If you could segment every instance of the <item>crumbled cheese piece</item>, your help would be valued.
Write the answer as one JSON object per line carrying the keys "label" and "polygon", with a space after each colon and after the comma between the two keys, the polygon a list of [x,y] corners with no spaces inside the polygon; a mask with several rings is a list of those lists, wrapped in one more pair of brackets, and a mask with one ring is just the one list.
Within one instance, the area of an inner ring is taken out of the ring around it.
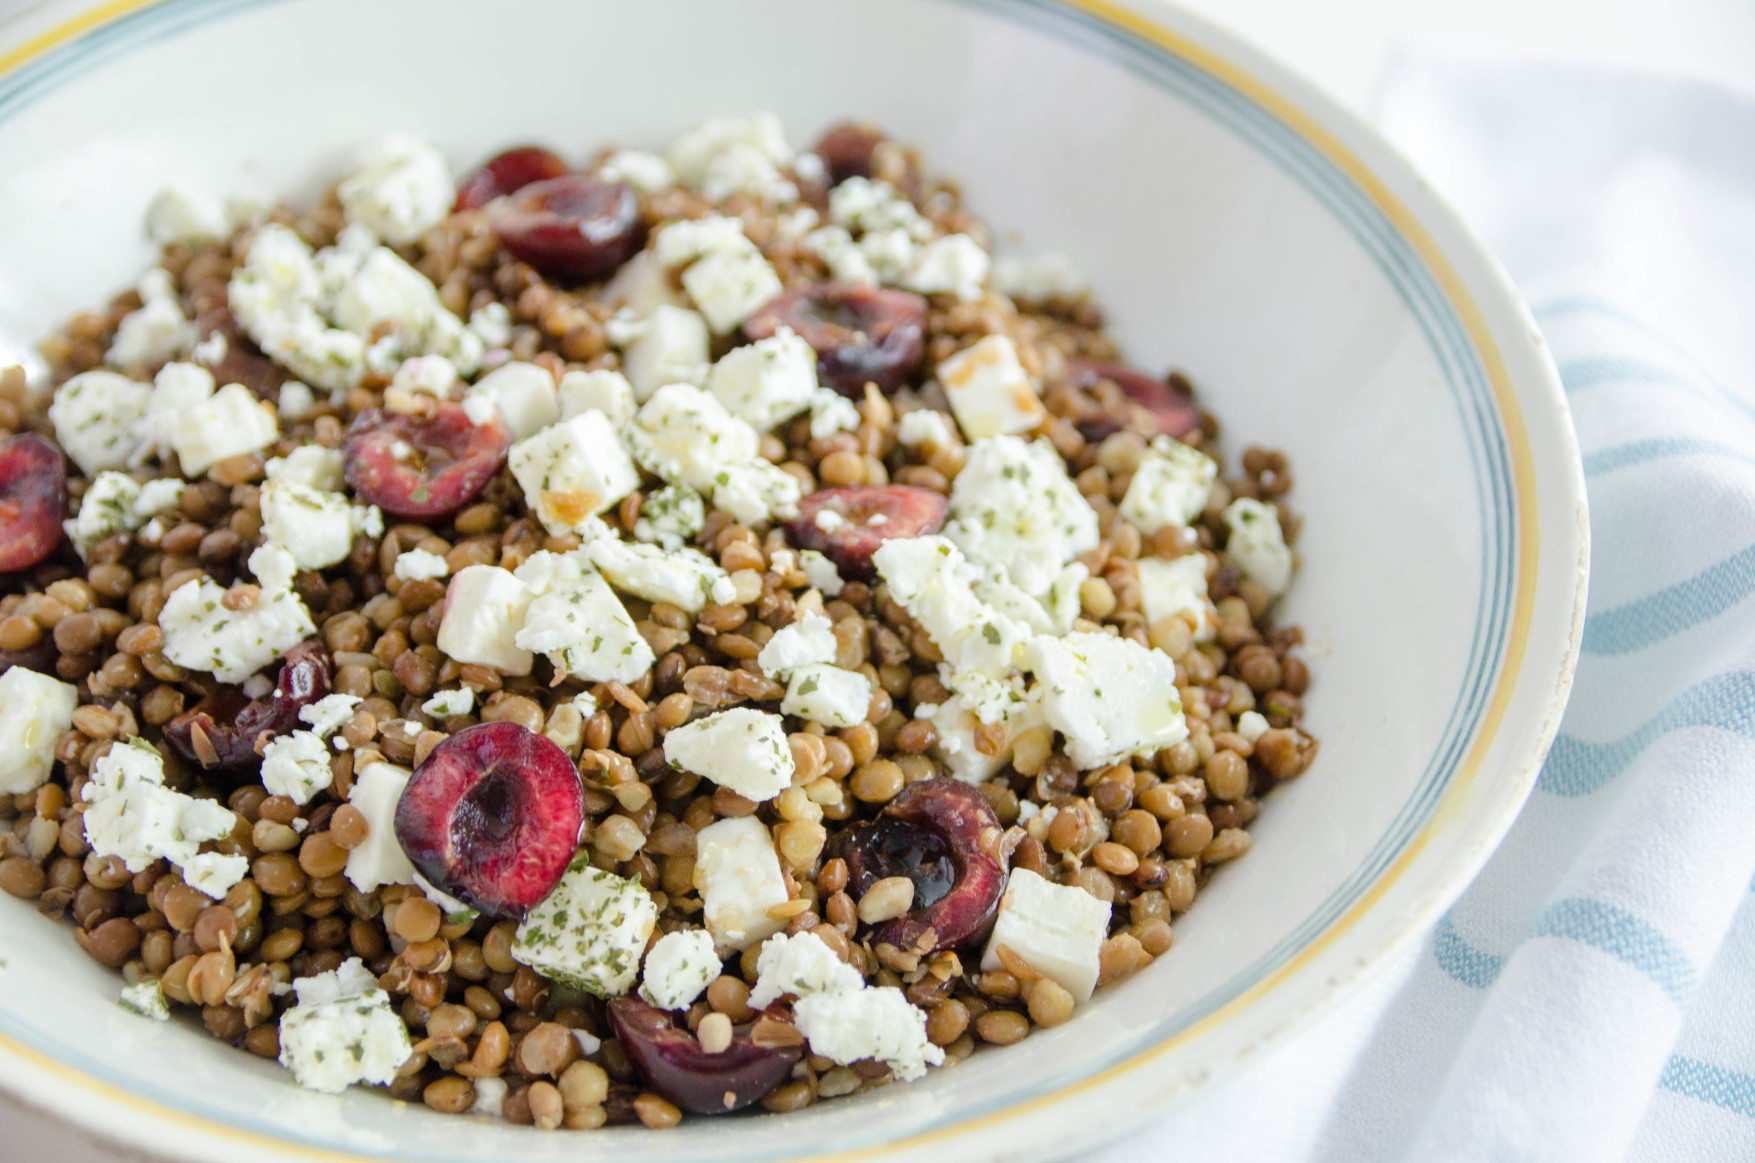
{"label": "crumbled cheese piece", "polygon": [[1063,460],[1048,441],[1028,442],[1013,436],[999,436],[976,442],[954,484],[944,534],[978,564],[1002,566],[1014,583],[1030,594],[1042,594],[1052,586],[1067,561],[1099,544],[1098,516],[1069,477]]}
{"label": "crumbled cheese piece", "polygon": [[1136,564],[1141,606],[1149,625],[1169,617],[1180,617],[1189,623],[1195,643],[1210,641],[1216,634],[1217,614],[1209,599],[1206,572],[1207,559],[1203,553],[1195,552],[1170,561],[1154,558],[1141,558]]}
{"label": "crumbled cheese piece", "polygon": [[827,597],[839,596],[844,584],[833,561],[817,551],[805,550],[800,553],[800,567],[805,574],[810,585]]}
{"label": "crumbled cheese piece", "polygon": [[1028,662],[1043,687],[1042,704],[1048,723],[1066,737],[1066,753],[1082,770],[1109,764],[1136,753],[1152,753],[1186,739],[1188,734],[1175,681],[1176,664],[1167,655],[1128,639],[1096,632],[1076,632],[1063,638],[1037,637],[1027,649]]}
{"label": "crumbled cheese piece", "polygon": [[192,479],[204,475],[213,464],[230,457],[259,450],[273,444],[279,437],[278,421],[243,384],[229,384],[206,400],[184,412],[179,426],[171,441],[184,475]]}
{"label": "crumbled cheese piece", "polygon": [[583,532],[589,519],[614,505],[639,486],[640,476],[605,414],[593,409],[551,425],[514,445],[509,454],[509,468],[521,487],[529,507],[552,535]]}
{"label": "crumbled cheese piece", "polygon": [[659,303],[642,319],[631,340],[623,345],[622,364],[623,370],[639,399],[646,400],[664,385],[680,383],[697,385],[705,381],[709,363],[707,322],[700,314],[684,307]]}
{"label": "crumbled cheese piece", "polygon": [[252,554],[249,564],[261,584],[255,597],[245,608],[234,610],[224,604],[230,594],[236,605],[240,597],[205,577],[178,587],[167,598],[158,622],[164,634],[163,654],[179,665],[211,673],[222,682],[240,683],[316,632],[309,613],[290,585],[294,567],[290,555],[277,547],[265,544]]}
{"label": "crumbled cheese piece", "polygon": [[865,232],[874,231],[901,230],[914,240],[924,242],[932,237],[933,225],[921,215],[911,202],[885,181],[854,176],[832,188],[829,197],[829,214],[831,222],[848,230]]}
{"label": "crumbled cheese piece", "polygon": [[197,340],[195,325],[184,315],[170,274],[161,268],[152,268],[140,281],[137,288],[144,304],[120,320],[114,341],[106,354],[106,360],[112,367],[125,368],[138,364],[164,363],[187,351]]}
{"label": "crumbled cheese piece", "polygon": [[56,441],[89,478],[106,469],[121,469],[127,467],[138,443],[140,426],[151,396],[151,387],[113,372],[95,369],[75,376],[57,388],[47,413],[55,428]]}
{"label": "crumbled cheese piece", "polygon": [[284,421],[291,421],[303,418],[312,410],[316,403],[314,394],[308,386],[295,380],[289,380],[282,384],[279,390],[277,401],[278,416]]}
{"label": "crumbled cheese piece", "polygon": [[623,264],[599,292],[599,302],[626,311],[636,317],[644,317],[660,306],[686,308],[687,302],[672,282],[670,274],[653,249],[640,252]]}
{"label": "crumbled cheese piece", "polygon": [[1003,335],[990,335],[938,364],[936,375],[944,388],[952,410],[965,436],[972,442],[997,435],[1029,431],[1041,425],[1047,414],[1034,384],[1021,365],[1012,341]]}
{"label": "crumbled cheese piece", "polygon": [[225,332],[216,330],[199,342],[191,349],[190,356],[193,362],[211,367],[222,363],[226,357],[228,349],[228,340]]}
{"label": "crumbled cheese piece", "polygon": [[352,718],[358,705],[362,701],[360,697],[341,693],[333,693],[299,709],[299,717],[319,738],[324,738],[343,728]]}
{"label": "crumbled cheese piece", "polygon": [[282,479],[313,489],[329,492],[340,492],[345,485],[343,453],[338,449],[328,449],[316,444],[308,444],[296,448],[285,457],[269,459],[266,464],[266,475],[271,480]]}
{"label": "crumbled cheese piece", "polygon": [[281,547],[291,554],[299,569],[321,569],[338,563],[347,558],[352,548],[355,531],[353,509],[347,498],[339,493],[318,491],[285,479],[268,479],[260,489],[262,531],[265,540]]}
{"label": "crumbled cheese piece", "polygon": [[869,232],[856,241],[847,229],[839,226],[824,226],[810,232],[802,241],[802,249],[823,259],[835,281],[858,285],[886,284],[893,285],[903,282],[915,266],[918,252],[914,242],[904,229],[892,229]]}
{"label": "crumbled cheese piece", "polygon": [[1268,720],[1258,712],[1250,710],[1239,716],[1236,725],[1237,733],[1253,745],[1270,727]]}
{"label": "crumbled cheese piece", "polygon": [[[957,694],[942,704],[916,706],[916,717],[933,722],[936,737],[931,752],[951,777],[972,784],[985,783],[1010,763],[1016,739],[1025,730],[1045,722],[1037,691],[1028,693],[1020,702],[1009,696],[1015,694],[1008,685],[1000,699],[982,697],[982,693]],[[972,691],[969,672],[958,677],[958,685]],[[996,740],[993,730],[995,724],[1002,729]],[[982,714],[998,717],[984,723]]]}
{"label": "crumbled cheese piece", "polygon": [[741,219],[722,215],[710,215],[702,218],[671,223],[660,229],[655,239],[652,252],[657,262],[664,268],[680,267],[720,250],[735,250],[750,245],[744,233]]}
{"label": "crumbled cheese piece", "polygon": [[743,233],[741,219],[712,216],[704,219],[674,223],[660,230],[653,249],[661,265],[686,267],[681,276],[682,285],[714,332],[722,335],[736,327],[782,290],[780,280],[761,252]]}
{"label": "crumbled cheese piece", "polygon": [[456,369],[449,359],[438,355],[423,355],[405,359],[395,373],[391,385],[385,390],[385,406],[388,411],[401,414],[413,413],[419,406],[418,397],[425,396],[441,400],[448,399],[459,380]]}
{"label": "crumbled cheese piece", "polygon": [[731,414],[715,396],[685,384],[670,384],[660,388],[643,405],[626,437],[631,452],[642,467],[671,483],[683,483],[706,494],[716,487],[718,474],[727,466],[744,464],[757,459],[759,437],[751,426]]}
{"label": "crumbled cheese piece", "polygon": [[148,205],[145,221],[147,233],[152,240],[162,246],[180,243],[190,244],[223,239],[232,233],[233,223],[224,205],[217,199],[189,183],[176,180],[157,193]]}
{"label": "crumbled cheese piece", "polygon": [[63,523],[69,539],[83,559],[97,543],[117,533],[134,531],[157,513],[177,503],[184,486],[183,481],[172,479],[150,481],[144,487],[123,473],[104,470],[92,480],[82,499],[76,516]]}
{"label": "crumbled cheese piece", "polygon": [[[778,216],[775,222],[775,236],[777,240],[795,242],[801,239],[818,226],[820,219],[818,212],[813,207],[806,205],[797,207]],[[815,159],[815,155],[801,155],[800,162],[807,156],[817,161],[820,167],[820,159]],[[804,177],[802,163],[798,172]]]}
{"label": "crumbled cheese piece", "polygon": [[264,749],[260,775],[263,786],[272,794],[285,796],[300,804],[306,803],[319,792],[329,787],[333,779],[330,754],[320,736],[309,730],[297,730],[272,738]]}
{"label": "crumbled cheese piece", "polygon": [[902,605],[938,647],[944,660],[956,671],[987,671],[1003,674],[1014,665],[1014,654],[1032,637],[1030,629],[976,598],[973,586],[979,574],[952,542],[940,535],[886,540],[872,556],[880,575],[889,583],[892,598]]}
{"label": "crumbled cheese piece", "polygon": [[644,497],[633,533],[638,540],[657,543],[670,552],[678,549],[694,537],[704,527],[706,512],[705,502],[699,493],[685,485],[667,485]]}
{"label": "crumbled cheese piece", "polygon": [[139,467],[155,456],[166,458],[174,450],[177,433],[186,425],[191,411],[212,397],[216,389],[214,378],[208,369],[189,362],[172,362],[164,365],[156,374],[145,414],[139,424],[137,445],[129,460],[130,466]]}
{"label": "crumbled cheese piece", "polygon": [[[504,1100],[510,1089],[509,1084],[501,1077],[484,1077],[472,1080],[475,1099],[467,1113],[478,1115],[484,1115],[496,1118],[502,1117]],[[574,1031],[576,1037],[584,1031]]]}
{"label": "crumbled cheese piece", "polygon": [[784,325],[771,337],[733,349],[713,365],[706,388],[731,412],[761,432],[770,429],[809,408],[817,386],[815,349]]}
{"label": "crumbled cheese piece", "polygon": [[624,995],[635,982],[642,956],[658,916],[658,907],[641,883],[591,866],[587,857],[577,857],[551,893],[531,909],[518,928],[511,947],[512,958],[553,979],[604,998]]}
{"label": "crumbled cheese piece", "polygon": [[735,588],[727,573],[698,550],[689,547],[668,553],[653,545],[622,542],[610,537],[589,542],[583,547],[587,557],[618,589],[652,601],[668,602],[695,613],[708,604],[725,604],[735,596]]}
{"label": "crumbled cheese piece", "polygon": [[368,831],[365,840],[349,851],[345,869],[346,877],[359,891],[368,893],[385,884],[414,884],[415,870],[395,834],[396,810],[411,773],[408,769],[385,762],[371,762],[356,771],[347,800],[367,819]]}
{"label": "crumbled cheese piece", "polygon": [[474,692],[465,686],[464,688],[439,691],[422,704],[421,710],[427,715],[440,719],[470,714],[474,706]]}
{"label": "crumbled cheese piece", "polygon": [[939,238],[919,248],[911,267],[901,282],[905,288],[922,294],[951,293],[964,301],[976,301],[983,297],[991,260],[986,251],[968,235],[959,233]]}
{"label": "crumbled cheese piece", "polygon": [[338,185],[336,192],[349,222],[369,228],[378,237],[394,245],[410,244],[449,215],[455,196],[455,187],[444,156],[436,147],[401,133],[385,136],[363,152],[361,167]]}
{"label": "crumbled cheese piece", "polygon": [[223,898],[230,889],[243,880],[250,872],[250,860],[244,856],[213,853],[199,853],[182,864],[185,884],[217,900]]}
{"label": "crumbled cheese piece", "polygon": [[565,421],[591,410],[601,411],[614,431],[619,432],[631,422],[638,408],[631,384],[620,372],[600,370],[591,372],[569,371],[563,375],[558,388],[561,420]]}
{"label": "crumbled cheese piece", "polygon": [[705,197],[716,202],[741,194],[775,205],[789,205],[798,199],[798,189],[760,149],[738,142],[730,146],[713,158],[701,183],[701,191]]}
{"label": "crumbled cheese piece", "polygon": [[866,986],[860,972],[842,960],[837,953],[813,933],[806,931],[790,935],[776,934],[762,944],[757,961],[758,977],[749,997],[750,1007],[760,1011],[787,994],[797,998],[821,993],[858,991]]}
{"label": "crumbled cheese piece", "polygon": [[662,742],[665,759],[672,767],[698,774],[755,802],[765,802],[789,787],[795,768],[782,718],[775,714],[737,706],[672,729]]}
{"label": "crumbled cheese piece", "polygon": [[[739,150],[760,158],[773,166],[785,165],[791,161],[793,153],[786,141],[781,123],[774,114],[763,112],[744,119],[709,119],[675,138],[666,151],[667,159],[678,181],[692,188],[703,189],[712,173],[715,162],[730,151]],[[708,194],[715,202],[721,198]]]}
{"label": "crumbled cheese piece", "polygon": [[280,1017],[280,1062],[301,1086],[324,1093],[339,1094],[355,1083],[388,1085],[413,1051],[406,1026],[388,996],[358,958],[351,958],[335,971],[293,981],[299,1002]]}
{"label": "crumbled cheese piece", "polygon": [[655,662],[655,655],[607,581],[576,554],[556,555],[539,551],[515,575],[535,592],[534,576],[541,572],[549,575],[529,605],[514,641],[519,648],[545,654],[559,675],[569,674],[593,682],[634,682]]}
{"label": "crumbled cheese piece", "polygon": [[837,644],[831,621],[821,613],[807,613],[790,624],[775,632],[757,656],[758,665],[768,678],[783,679],[799,667],[817,663],[833,663],[837,653]]}
{"label": "crumbled cheese piece", "polygon": [[577,709],[582,719],[588,721],[599,711],[599,705],[597,699],[588,691],[582,691],[572,699],[573,706]]}
{"label": "crumbled cheese piece", "polygon": [[686,1010],[722,971],[722,963],[715,950],[712,935],[701,929],[671,931],[661,937],[646,954],[640,995],[649,1003],[663,1010]]}
{"label": "crumbled cheese piece", "polygon": [[663,156],[647,151],[624,149],[615,152],[608,157],[598,171],[601,176],[607,179],[624,181],[639,193],[654,193],[670,188],[676,184],[676,174],[670,163]]}
{"label": "crumbled cheese piece", "polygon": [[796,476],[765,460],[758,459],[721,467],[716,475],[713,496],[715,507],[726,511],[744,525],[755,526],[776,519],[796,516],[798,504],[802,496],[802,485]]}
{"label": "crumbled cheese piece", "polygon": [[781,705],[782,712],[832,728],[849,727],[866,720],[872,696],[871,683],[863,673],[824,664],[812,664],[795,669]]}
{"label": "crumbled cheese piece", "polygon": [[1064,567],[1044,595],[1030,595],[1013,583],[1003,567],[991,565],[975,584],[976,595],[985,602],[1040,634],[1064,634],[1070,632],[1081,613],[1079,588],[1089,575],[1088,567],[1075,560]]}
{"label": "crumbled cheese piece", "polygon": [[237,815],[213,800],[198,800],[164,786],[163,756],[147,741],[137,737],[122,741],[97,761],[81,795],[88,805],[84,814],[86,840],[95,855],[119,857],[129,872],[140,872],[161,857],[181,866],[196,858],[200,843],[230,836],[239,821]]}
{"label": "crumbled cheese piece", "polygon": [[1013,868],[980,966],[985,971],[998,971],[1006,968],[996,952],[1002,945],[1043,976],[1066,988],[1078,1003],[1090,1000],[1100,974],[1100,948],[1108,934],[1112,905],[1078,887],[1056,885],[1028,869]]}
{"label": "crumbled cheese piece", "polygon": [[955,439],[951,423],[943,413],[932,409],[920,408],[903,414],[898,422],[897,439],[905,447],[943,448],[955,446]]}
{"label": "crumbled cheese piece", "polygon": [[497,566],[471,565],[458,572],[450,581],[436,644],[442,652],[459,662],[491,666],[505,674],[528,675],[533,662],[533,653],[516,645],[515,639],[534,594],[510,572]]}
{"label": "crumbled cheese piece", "polygon": [[159,978],[147,977],[132,985],[125,985],[120,992],[119,1003],[123,1008],[138,1015],[157,1021],[167,1021],[171,1013]]}
{"label": "crumbled cheese piece", "polygon": [[1224,549],[1249,577],[1261,584],[1273,598],[1282,595],[1290,584],[1294,564],[1292,552],[1285,542],[1275,506],[1250,498],[1238,498],[1224,510],[1223,517],[1231,532]]}
{"label": "crumbled cheese piece", "polygon": [[870,1058],[887,1064],[896,1078],[908,1082],[924,1076],[928,1065],[942,1065],[945,1050],[931,1043],[926,1033],[926,1013],[910,1003],[901,989],[891,986],[811,994],[800,999],[794,1009],[797,1028],[808,1038],[812,1052],[843,1065]]}
{"label": "crumbled cheese piece", "polygon": [[702,896],[704,922],[722,956],[758,943],[785,927],[785,921],[770,915],[770,911],[791,898],[768,827],[754,815],[721,819],[697,832],[693,884]]}
{"label": "crumbled cheese piece", "polygon": [[1070,257],[1059,253],[1049,253],[1038,256],[1001,258],[995,262],[993,268],[993,286],[1002,293],[1016,299],[1039,301],[1076,299],[1090,288],[1087,278]]}
{"label": "crumbled cheese piece", "polygon": [[466,393],[465,402],[490,400],[515,441],[523,441],[560,420],[560,407],[556,382],[551,373],[538,365],[511,361],[482,378]]}
{"label": "crumbled cheese piece", "polygon": [[450,567],[446,557],[419,548],[399,553],[393,568],[394,575],[405,580],[439,580],[449,575]]}
{"label": "crumbled cheese piece", "polygon": [[854,403],[833,389],[819,387],[812,393],[809,403],[811,415],[810,432],[812,439],[819,440],[825,439],[839,432],[856,432],[863,418]]}
{"label": "crumbled cheese piece", "polygon": [[77,687],[15,664],[0,676],[0,794],[14,795],[32,791],[46,783],[54,763],[54,748],[61,735],[69,730],[78,701]]}
{"label": "crumbled cheese piece", "polygon": [[477,309],[471,315],[466,327],[488,348],[505,348],[513,337],[513,325],[509,309],[502,303],[494,300]]}
{"label": "crumbled cheese piece", "polygon": [[1178,441],[1160,435],[1152,441],[1148,453],[1142,458],[1119,508],[1121,515],[1148,537],[1167,525],[1186,526],[1203,512],[1218,466],[1206,455]]}

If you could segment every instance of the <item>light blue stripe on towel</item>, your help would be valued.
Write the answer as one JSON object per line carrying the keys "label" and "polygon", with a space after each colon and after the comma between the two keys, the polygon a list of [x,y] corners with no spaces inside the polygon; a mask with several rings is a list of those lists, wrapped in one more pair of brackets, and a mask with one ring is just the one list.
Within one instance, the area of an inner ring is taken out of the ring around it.
{"label": "light blue stripe on towel", "polygon": [[[1633,913],[1613,905],[1584,898],[1569,898],[1554,902],[1535,919],[1528,937],[1549,937],[1576,941],[1618,959],[1648,977],[1679,1004],[1685,1003],[1697,985],[1698,974],[1685,954],[1662,932]],[[1469,988],[1486,989],[1495,983],[1509,957],[1475,948],[1457,932],[1448,913],[1435,927],[1432,946],[1435,961],[1446,975]]]}
{"label": "light blue stripe on towel", "polygon": [[1616,740],[1594,744],[1563,733],[1555,739],[1537,785],[1544,792],[1565,797],[1591,794],[1617,777],[1637,756],[1664,734],[1687,727],[1707,726],[1755,737],[1755,672],[1734,672],[1713,676],[1689,688],[1644,724]]}
{"label": "light blue stripe on towel", "polygon": [[1755,592],[1755,546],[1751,546],[1690,578],[1667,587],[1648,596],[1589,617],[1585,627],[1581,649],[1587,654],[1620,655],[1631,653],[1718,616]]}
{"label": "light blue stripe on towel", "polygon": [[1660,1076],[1659,1085],[1677,1094],[1714,1105],[1746,1117],[1755,1118],[1755,1077],[1699,1060],[1678,1055],[1671,1057]]}

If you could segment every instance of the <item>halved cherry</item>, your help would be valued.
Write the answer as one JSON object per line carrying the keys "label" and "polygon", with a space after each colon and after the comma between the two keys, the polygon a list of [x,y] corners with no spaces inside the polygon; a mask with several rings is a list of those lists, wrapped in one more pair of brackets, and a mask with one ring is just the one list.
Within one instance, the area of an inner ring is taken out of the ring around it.
{"label": "halved cherry", "polygon": [[831,853],[848,863],[848,893],[858,900],[878,880],[905,875],[915,883],[914,909],[873,929],[870,938],[922,956],[938,950],[964,947],[979,939],[991,924],[1007,880],[1006,854],[1000,842],[1002,831],[989,801],[977,789],[953,779],[933,778],[908,786],[887,805],[878,819],[858,824],[838,834]]}
{"label": "halved cherry", "polygon": [[428,521],[454,513],[472,500],[503,465],[512,442],[509,432],[497,415],[484,424],[475,425],[460,404],[442,401],[430,416],[396,415],[370,408],[360,413],[349,428],[344,447],[346,479],[364,500],[397,517]]}
{"label": "halved cherry", "polygon": [[420,874],[442,891],[491,916],[517,918],[553,890],[573,858],[585,816],[583,783],[568,754],[547,738],[512,722],[496,721],[469,727],[441,741],[412,775],[400,799],[395,818],[395,835]]}
{"label": "halved cherry", "polygon": [[751,1024],[733,1026],[733,1041],[727,1049],[715,1054],[705,1052],[696,1036],[666,1013],[629,994],[612,1000],[607,1010],[618,1041],[631,1066],[650,1088],[681,1108],[706,1115],[735,1111],[760,1099],[786,1079],[802,1054],[802,1046],[759,1046],[750,1038]]}
{"label": "halved cherry", "polygon": [[227,771],[252,770],[260,764],[259,744],[302,727],[299,711],[330,693],[330,661],[322,643],[312,638],[287,651],[274,691],[263,699],[251,700],[236,686],[221,685],[189,710],[171,719],[164,727],[165,739],[182,757],[204,768]]}
{"label": "halved cherry", "polygon": [[217,385],[223,386],[233,383],[242,383],[263,399],[277,399],[280,387],[292,378],[288,372],[263,352],[238,326],[228,305],[222,302],[201,312],[197,319],[197,329],[203,343],[211,343],[215,334],[224,338],[224,354],[218,362],[206,365],[213,375]]}
{"label": "halved cherry", "polygon": [[497,197],[511,194],[531,184],[569,174],[570,168],[566,162],[550,150],[536,146],[522,146],[503,151],[492,158],[460,184],[453,209],[457,211],[480,208]]}
{"label": "halved cherry", "polygon": [[769,338],[782,326],[789,327],[818,353],[818,381],[853,399],[863,399],[865,383],[873,382],[885,393],[896,391],[918,368],[924,355],[928,310],[926,299],[908,292],[842,284],[830,282],[794,289],[777,296],[744,324],[745,334],[753,340]]}
{"label": "halved cherry", "polygon": [[[1151,430],[1176,438],[1199,427],[1200,415],[1191,395],[1178,376],[1174,381],[1160,380],[1122,364],[1076,358],[1067,360],[1068,379],[1076,386],[1088,391],[1104,380],[1112,383],[1149,415]],[[1110,409],[1096,408],[1092,414],[1079,420],[1078,425],[1086,440],[1098,440],[1129,426],[1129,417]]]}
{"label": "halved cherry", "polygon": [[811,150],[823,161],[831,185],[837,185],[851,177],[871,177],[873,172],[873,151],[887,139],[887,134],[872,124],[860,122],[843,122],[830,127]]}
{"label": "halved cherry", "polygon": [[550,278],[586,283],[607,277],[642,248],[647,233],[632,189],[624,182],[582,175],[564,175],[525,185],[493,210],[493,226],[504,248]]}
{"label": "halved cherry", "polygon": [[819,490],[800,502],[799,515],[786,524],[795,545],[822,552],[834,562],[844,579],[867,581],[874,575],[872,555],[886,540],[935,534],[944,523],[949,500],[942,494],[914,486],[892,485],[884,486],[852,486]]}
{"label": "halved cherry", "polygon": [[16,572],[35,566],[47,558],[62,541],[67,496],[64,459],[60,449],[42,435],[22,432],[0,441],[0,573]]}

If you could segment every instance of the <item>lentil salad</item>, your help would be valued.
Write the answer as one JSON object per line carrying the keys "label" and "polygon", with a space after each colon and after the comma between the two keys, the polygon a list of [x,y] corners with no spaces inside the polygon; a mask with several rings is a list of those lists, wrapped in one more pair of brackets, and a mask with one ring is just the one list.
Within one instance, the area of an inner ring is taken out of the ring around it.
{"label": "lentil salad", "polygon": [[866,125],[838,125],[800,154],[767,116],[702,124],[659,153],[605,150],[580,170],[536,146],[502,152],[456,185],[436,149],[386,138],[314,208],[253,210],[168,190],[148,214],[161,263],[133,289],[43,343],[52,394],[0,372],[0,666],[0,888],[72,923],[80,946],[124,976],[123,1003],[151,1018],[186,1009],[214,1036],[281,1064],[315,1090],[367,1082],[445,1113],[485,1112],[546,1129],[676,1125],[684,1111],[788,1110],[908,1079],[1069,1020],[1094,991],[1170,952],[1173,924],[1217,866],[1245,854],[1262,795],[1311,764],[1300,631],[1273,616],[1294,569],[1286,457],[1253,447],[1222,477],[1218,425],[1179,374],[1157,379],[1121,364],[1081,278],[1065,259],[989,260],[990,233],[913,152]]}

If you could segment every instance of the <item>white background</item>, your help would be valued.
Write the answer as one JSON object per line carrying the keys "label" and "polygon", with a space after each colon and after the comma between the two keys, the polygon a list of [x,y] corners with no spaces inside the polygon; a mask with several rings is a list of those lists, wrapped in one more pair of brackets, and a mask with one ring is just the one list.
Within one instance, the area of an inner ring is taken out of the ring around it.
{"label": "white background", "polygon": [[[1240,34],[1305,75],[1358,111],[1368,112],[1380,68],[1398,44],[1412,37],[1463,41],[1508,51],[1557,53],[1713,76],[1746,88],[1755,86],[1755,0],[1183,0],[1186,5]],[[129,1156],[100,1148],[0,1099],[0,1155],[11,1163],[109,1163]],[[37,7],[27,0],[0,0],[0,19]]]}

